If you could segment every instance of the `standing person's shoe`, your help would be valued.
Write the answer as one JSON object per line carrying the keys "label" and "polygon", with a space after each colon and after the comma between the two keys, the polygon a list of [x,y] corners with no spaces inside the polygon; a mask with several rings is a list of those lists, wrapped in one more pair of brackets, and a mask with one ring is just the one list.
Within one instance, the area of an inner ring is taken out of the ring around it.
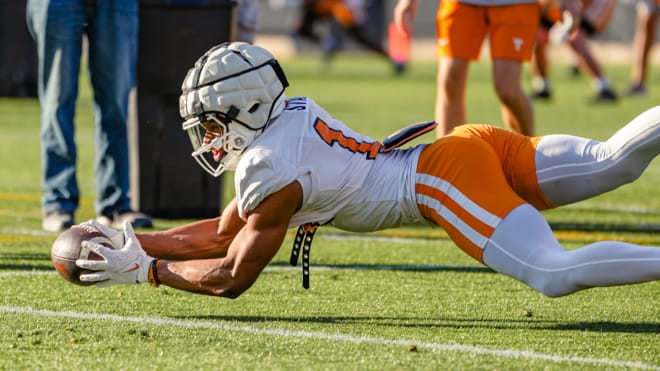
{"label": "standing person's shoe", "polygon": [[617,95],[613,90],[609,89],[601,89],[597,94],[592,100],[593,103],[614,103],[618,100],[618,96]]}
{"label": "standing person's shoe", "polygon": [[99,215],[96,219],[99,223],[117,229],[122,229],[122,225],[124,221],[129,221],[134,228],[153,228],[153,219],[149,216],[143,213],[129,209],[109,215]]}
{"label": "standing person's shoe", "polygon": [[625,95],[629,97],[644,97],[648,94],[646,94],[646,90],[644,85],[636,84],[630,85],[626,92]]}
{"label": "standing person's shoe", "polygon": [[74,217],[72,212],[61,210],[57,210],[45,213],[42,220],[42,227],[45,231],[54,232],[60,232],[69,229],[74,223]]}
{"label": "standing person's shoe", "polygon": [[552,99],[552,94],[550,90],[548,89],[544,89],[540,90],[534,91],[530,95],[533,100],[540,100],[547,101]]}

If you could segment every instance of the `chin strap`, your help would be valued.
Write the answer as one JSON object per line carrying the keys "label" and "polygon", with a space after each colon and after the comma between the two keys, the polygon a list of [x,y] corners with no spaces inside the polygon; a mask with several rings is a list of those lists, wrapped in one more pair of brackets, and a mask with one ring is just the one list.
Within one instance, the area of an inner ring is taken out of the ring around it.
{"label": "chin strap", "polygon": [[300,253],[301,246],[303,251],[302,262],[303,287],[308,290],[309,286],[309,261],[312,242],[315,234],[320,224],[318,223],[305,223],[307,224],[300,225],[297,231],[292,248],[290,260],[290,264],[293,266],[297,265]]}

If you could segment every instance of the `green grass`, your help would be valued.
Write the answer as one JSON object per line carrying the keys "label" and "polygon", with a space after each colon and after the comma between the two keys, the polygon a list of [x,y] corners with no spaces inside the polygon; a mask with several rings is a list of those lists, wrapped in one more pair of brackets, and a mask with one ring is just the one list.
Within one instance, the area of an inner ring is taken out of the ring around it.
{"label": "green grass", "polygon": [[[421,369],[577,369],[660,368],[660,283],[589,290],[558,299],[546,298],[516,281],[482,267],[453,246],[441,230],[417,225],[360,237],[324,227],[316,237],[312,254],[311,290],[302,289],[300,269],[287,268],[291,237],[287,238],[279,254],[250,291],[234,301],[191,294],[164,287],[155,290],[146,285],[100,289],[71,286],[53,272],[48,250],[56,235],[40,231],[39,108],[37,101],[1,98],[0,107],[2,119],[0,193],[0,369]],[[396,78],[382,61],[361,56],[340,56],[328,71],[313,57],[282,61],[291,82],[288,96],[309,95],[351,126],[378,139],[408,123],[430,119],[433,113],[435,65],[414,64],[408,74]],[[637,114],[660,100],[660,90],[652,88],[648,99],[624,100],[613,106],[591,106],[585,102],[592,92],[585,78],[571,78],[557,65],[553,82],[559,95],[552,102],[535,106],[539,134],[562,132],[604,139]],[[551,222],[588,225],[660,224],[660,162],[656,159],[638,182],[591,200],[545,214]],[[92,125],[89,90],[83,81],[78,113],[79,179],[84,198],[77,221],[93,218]],[[502,125],[487,64],[474,64],[471,69],[468,98],[469,120]],[[557,231],[558,238],[570,248],[601,239],[618,239],[659,247],[659,233],[602,231]],[[624,67],[609,67],[608,72],[617,87],[625,86],[628,70]],[[157,219],[157,228],[165,228],[185,221]]]}

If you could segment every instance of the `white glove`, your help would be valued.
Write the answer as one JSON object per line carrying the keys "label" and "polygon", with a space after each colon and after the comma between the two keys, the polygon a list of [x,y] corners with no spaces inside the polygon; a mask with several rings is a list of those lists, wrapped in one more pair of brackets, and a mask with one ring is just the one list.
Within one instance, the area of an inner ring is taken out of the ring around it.
{"label": "white glove", "polygon": [[125,244],[125,239],[123,233],[105,225],[99,222],[94,219],[92,219],[80,224],[85,225],[95,229],[99,231],[110,239],[115,249],[120,250]]}
{"label": "white glove", "polygon": [[94,260],[78,259],[76,262],[77,267],[98,271],[81,275],[80,280],[84,282],[96,282],[97,287],[106,287],[117,284],[139,284],[148,281],[149,269],[154,258],[147,255],[136,236],[130,223],[126,220],[123,224],[123,234],[126,242],[121,250],[114,250],[90,241],[86,241],[82,242],[82,246],[102,256],[105,260]]}

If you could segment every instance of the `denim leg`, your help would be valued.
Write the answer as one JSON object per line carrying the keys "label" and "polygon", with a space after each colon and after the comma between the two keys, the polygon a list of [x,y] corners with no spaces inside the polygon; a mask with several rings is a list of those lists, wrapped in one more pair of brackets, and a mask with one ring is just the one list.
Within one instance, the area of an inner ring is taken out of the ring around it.
{"label": "denim leg", "polygon": [[51,212],[59,209],[70,212],[75,211],[79,204],[79,190],[76,178],[76,150],[74,138],[74,123],[75,107],[78,91],[78,81],[84,20],[80,0],[63,0],[59,1],[39,0],[29,0],[26,7],[28,27],[37,44],[39,59],[39,76],[38,85],[41,108],[41,149],[43,198],[42,205],[44,212]]}
{"label": "denim leg", "polygon": [[107,216],[130,208],[129,189],[129,164],[127,134],[127,115],[129,94],[135,82],[137,47],[138,15],[137,0],[100,1],[90,13],[88,29],[89,51],[89,69],[90,79],[94,93],[95,133],[96,154],[95,159],[95,181],[97,196],[94,207],[97,214]]}

